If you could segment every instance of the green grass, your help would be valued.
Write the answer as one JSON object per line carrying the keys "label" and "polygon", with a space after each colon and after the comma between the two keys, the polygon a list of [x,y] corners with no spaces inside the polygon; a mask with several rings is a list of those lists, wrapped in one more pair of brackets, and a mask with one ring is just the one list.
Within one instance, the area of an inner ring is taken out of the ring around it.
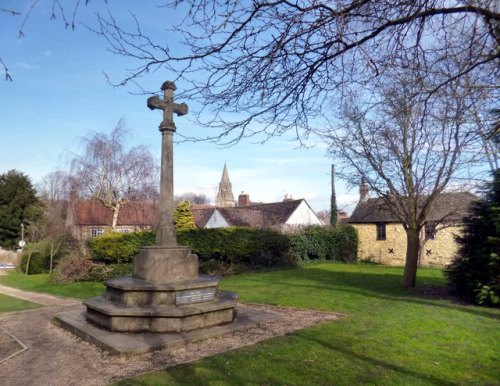
{"label": "green grass", "polygon": [[16,311],[32,309],[41,307],[40,305],[27,301],[8,296],[6,295],[0,294],[0,313]]}
{"label": "green grass", "polygon": [[[424,295],[425,289],[446,285],[441,270],[420,268],[417,289],[408,291],[401,289],[402,269],[375,265],[324,263],[307,266],[301,269],[284,270],[227,277],[221,283],[221,288],[238,292],[242,301],[347,313],[347,317],[252,346],[123,381],[118,385],[380,385],[500,385],[500,310],[457,304],[448,299],[431,297]],[[0,283],[23,289],[86,299],[104,292],[102,283],[88,283],[50,284],[47,275],[27,276],[14,272],[0,278]]]}
{"label": "green grass", "polygon": [[348,317],[249,347],[119,382],[120,385],[364,385],[500,385],[500,310],[455,304],[451,300],[427,297],[422,293],[426,287],[443,286],[444,282],[441,271],[433,269],[420,269],[417,290],[407,291],[400,289],[402,269],[398,268],[370,265],[351,265],[326,263],[293,270],[286,270],[230,277],[223,280],[221,288],[238,292],[243,301],[348,313]]}
{"label": "green grass", "polygon": [[99,295],[104,293],[105,289],[103,283],[93,282],[53,283],[50,282],[48,274],[30,275],[27,276],[22,273],[14,271],[0,277],[0,284],[24,290],[38,292],[46,293],[59,296],[76,298],[81,299],[85,299]]}

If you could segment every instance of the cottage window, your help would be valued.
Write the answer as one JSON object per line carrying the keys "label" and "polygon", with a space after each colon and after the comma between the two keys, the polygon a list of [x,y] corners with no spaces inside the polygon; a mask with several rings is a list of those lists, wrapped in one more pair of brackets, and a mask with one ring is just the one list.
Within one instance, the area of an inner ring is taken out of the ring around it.
{"label": "cottage window", "polygon": [[379,240],[386,240],[386,224],[384,223],[377,223],[376,226],[376,239]]}
{"label": "cottage window", "polygon": [[436,233],[435,224],[431,223],[432,222],[427,222],[425,225],[425,238],[428,240],[434,240],[436,235]]}
{"label": "cottage window", "polygon": [[91,237],[93,238],[103,234],[104,233],[104,229],[100,228],[92,228],[91,231]]}
{"label": "cottage window", "polygon": [[130,233],[130,230],[127,228],[118,228],[116,231],[116,232],[121,233]]}

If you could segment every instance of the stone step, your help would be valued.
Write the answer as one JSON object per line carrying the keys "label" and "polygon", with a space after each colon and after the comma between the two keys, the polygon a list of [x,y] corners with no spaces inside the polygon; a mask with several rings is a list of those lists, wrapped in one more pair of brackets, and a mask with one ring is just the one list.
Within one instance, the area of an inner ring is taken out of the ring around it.
{"label": "stone step", "polygon": [[91,309],[110,316],[138,316],[149,317],[153,316],[166,317],[180,317],[198,314],[206,312],[236,307],[237,301],[237,294],[229,291],[220,291],[213,301],[179,306],[130,306],[116,303],[108,300],[102,296],[92,298],[83,302],[87,309]]}
{"label": "stone step", "polygon": [[231,323],[235,316],[235,309],[237,302],[237,295],[231,292],[221,291],[213,301],[202,303],[180,306],[147,306],[143,307],[122,305],[110,301],[101,296],[83,302],[87,309],[86,316],[87,320],[111,331],[120,332],[182,332],[224,324]]}

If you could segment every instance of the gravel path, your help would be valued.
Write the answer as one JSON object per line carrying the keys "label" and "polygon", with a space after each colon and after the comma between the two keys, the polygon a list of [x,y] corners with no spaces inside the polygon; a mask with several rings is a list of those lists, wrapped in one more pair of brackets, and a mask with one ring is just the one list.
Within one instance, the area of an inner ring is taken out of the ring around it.
{"label": "gravel path", "polygon": [[[314,325],[324,321],[333,321],[344,315],[337,314],[260,305],[249,305],[241,304],[237,307],[250,307],[275,313],[281,316],[279,320],[270,322],[243,332],[234,332],[220,337],[207,339],[202,341],[174,346],[164,350],[123,358],[115,357],[80,339],[66,331],[52,325],[51,321],[54,315],[60,312],[83,308],[80,302],[46,295],[33,297],[33,293],[16,293],[24,299],[38,302],[42,301],[50,303],[48,307],[32,310],[0,314],[0,326],[28,346],[28,350],[0,363],[0,382],[1,386],[34,385],[40,386],[49,385],[53,386],[66,385],[106,385],[114,381],[149,371],[161,369],[252,344]],[[12,296],[15,291],[7,293],[6,287],[0,286],[0,292]]]}

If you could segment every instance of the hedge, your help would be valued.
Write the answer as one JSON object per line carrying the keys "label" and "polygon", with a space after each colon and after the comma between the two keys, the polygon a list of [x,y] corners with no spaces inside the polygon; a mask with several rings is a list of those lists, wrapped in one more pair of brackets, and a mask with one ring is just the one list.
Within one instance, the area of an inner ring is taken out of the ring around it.
{"label": "hedge", "polygon": [[295,257],[290,254],[290,243],[287,236],[275,231],[269,230],[238,227],[231,227],[227,228],[199,229],[178,232],[177,239],[179,244],[191,246],[193,252],[199,256],[201,266],[206,265],[217,264],[232,268],[237,266],[255,268],[278,267],[284,267],[296,265]]}
{"label": "hedge", "polygon": [[92,259],[96,262],[100,262],[108,264],[131,263],[133,257],[138,251],[141,246],[153,245],[155,242],[155,237],[152,231],[143,231],[145,232],[125,233],[109,232],[95,238],[90,241],[90,245],[92,253]]}
{"label": "hedge", "polygon": [[[294,234],[284,234],[273,230],[238,227],[186,230],[177,232],[177,241],[179,245],[187,245],[192,248],[192,252],[198,255],[201,271],[239,271],[275,267],[290,267],[298,265],[303,261],[318,260],[333,260],[350,262],[356,260],[358,237],[354,227],[341,225],[336,227],[321,227],[317,226],[305,228]],[[130,263],[133,257],[141,246],[153,245],[155,240],[154,235],[151,231],[125,234],[119,233],[108,233],[95,238],[91,242],[92,258],[94,262],[109,264],[117,264]]]}
{"label": "hedge", "polygon": [[[35,243],[29,244],[24,248],[21,258],[20,268],[22,272],[26,272],[26,267],[28,259],[31,253],[28,274],[38,274],[45,273],[49,272],[50,260],[50,255],[51,245],[49,240],[43,240]],[[54,258],[55,261],[57,261],[61,255],[61,251],[59,251]]]}
{"label": "hedge", "polygon": [[349,262],[355,261],[357,257],[358,236],[354,227],[347,225],[340,225],[336,227],[326,227],[314,226],[306,228],[295,234],[289,236],[292,251],[298,255],[302,261],[317,260],[331,260]]}

